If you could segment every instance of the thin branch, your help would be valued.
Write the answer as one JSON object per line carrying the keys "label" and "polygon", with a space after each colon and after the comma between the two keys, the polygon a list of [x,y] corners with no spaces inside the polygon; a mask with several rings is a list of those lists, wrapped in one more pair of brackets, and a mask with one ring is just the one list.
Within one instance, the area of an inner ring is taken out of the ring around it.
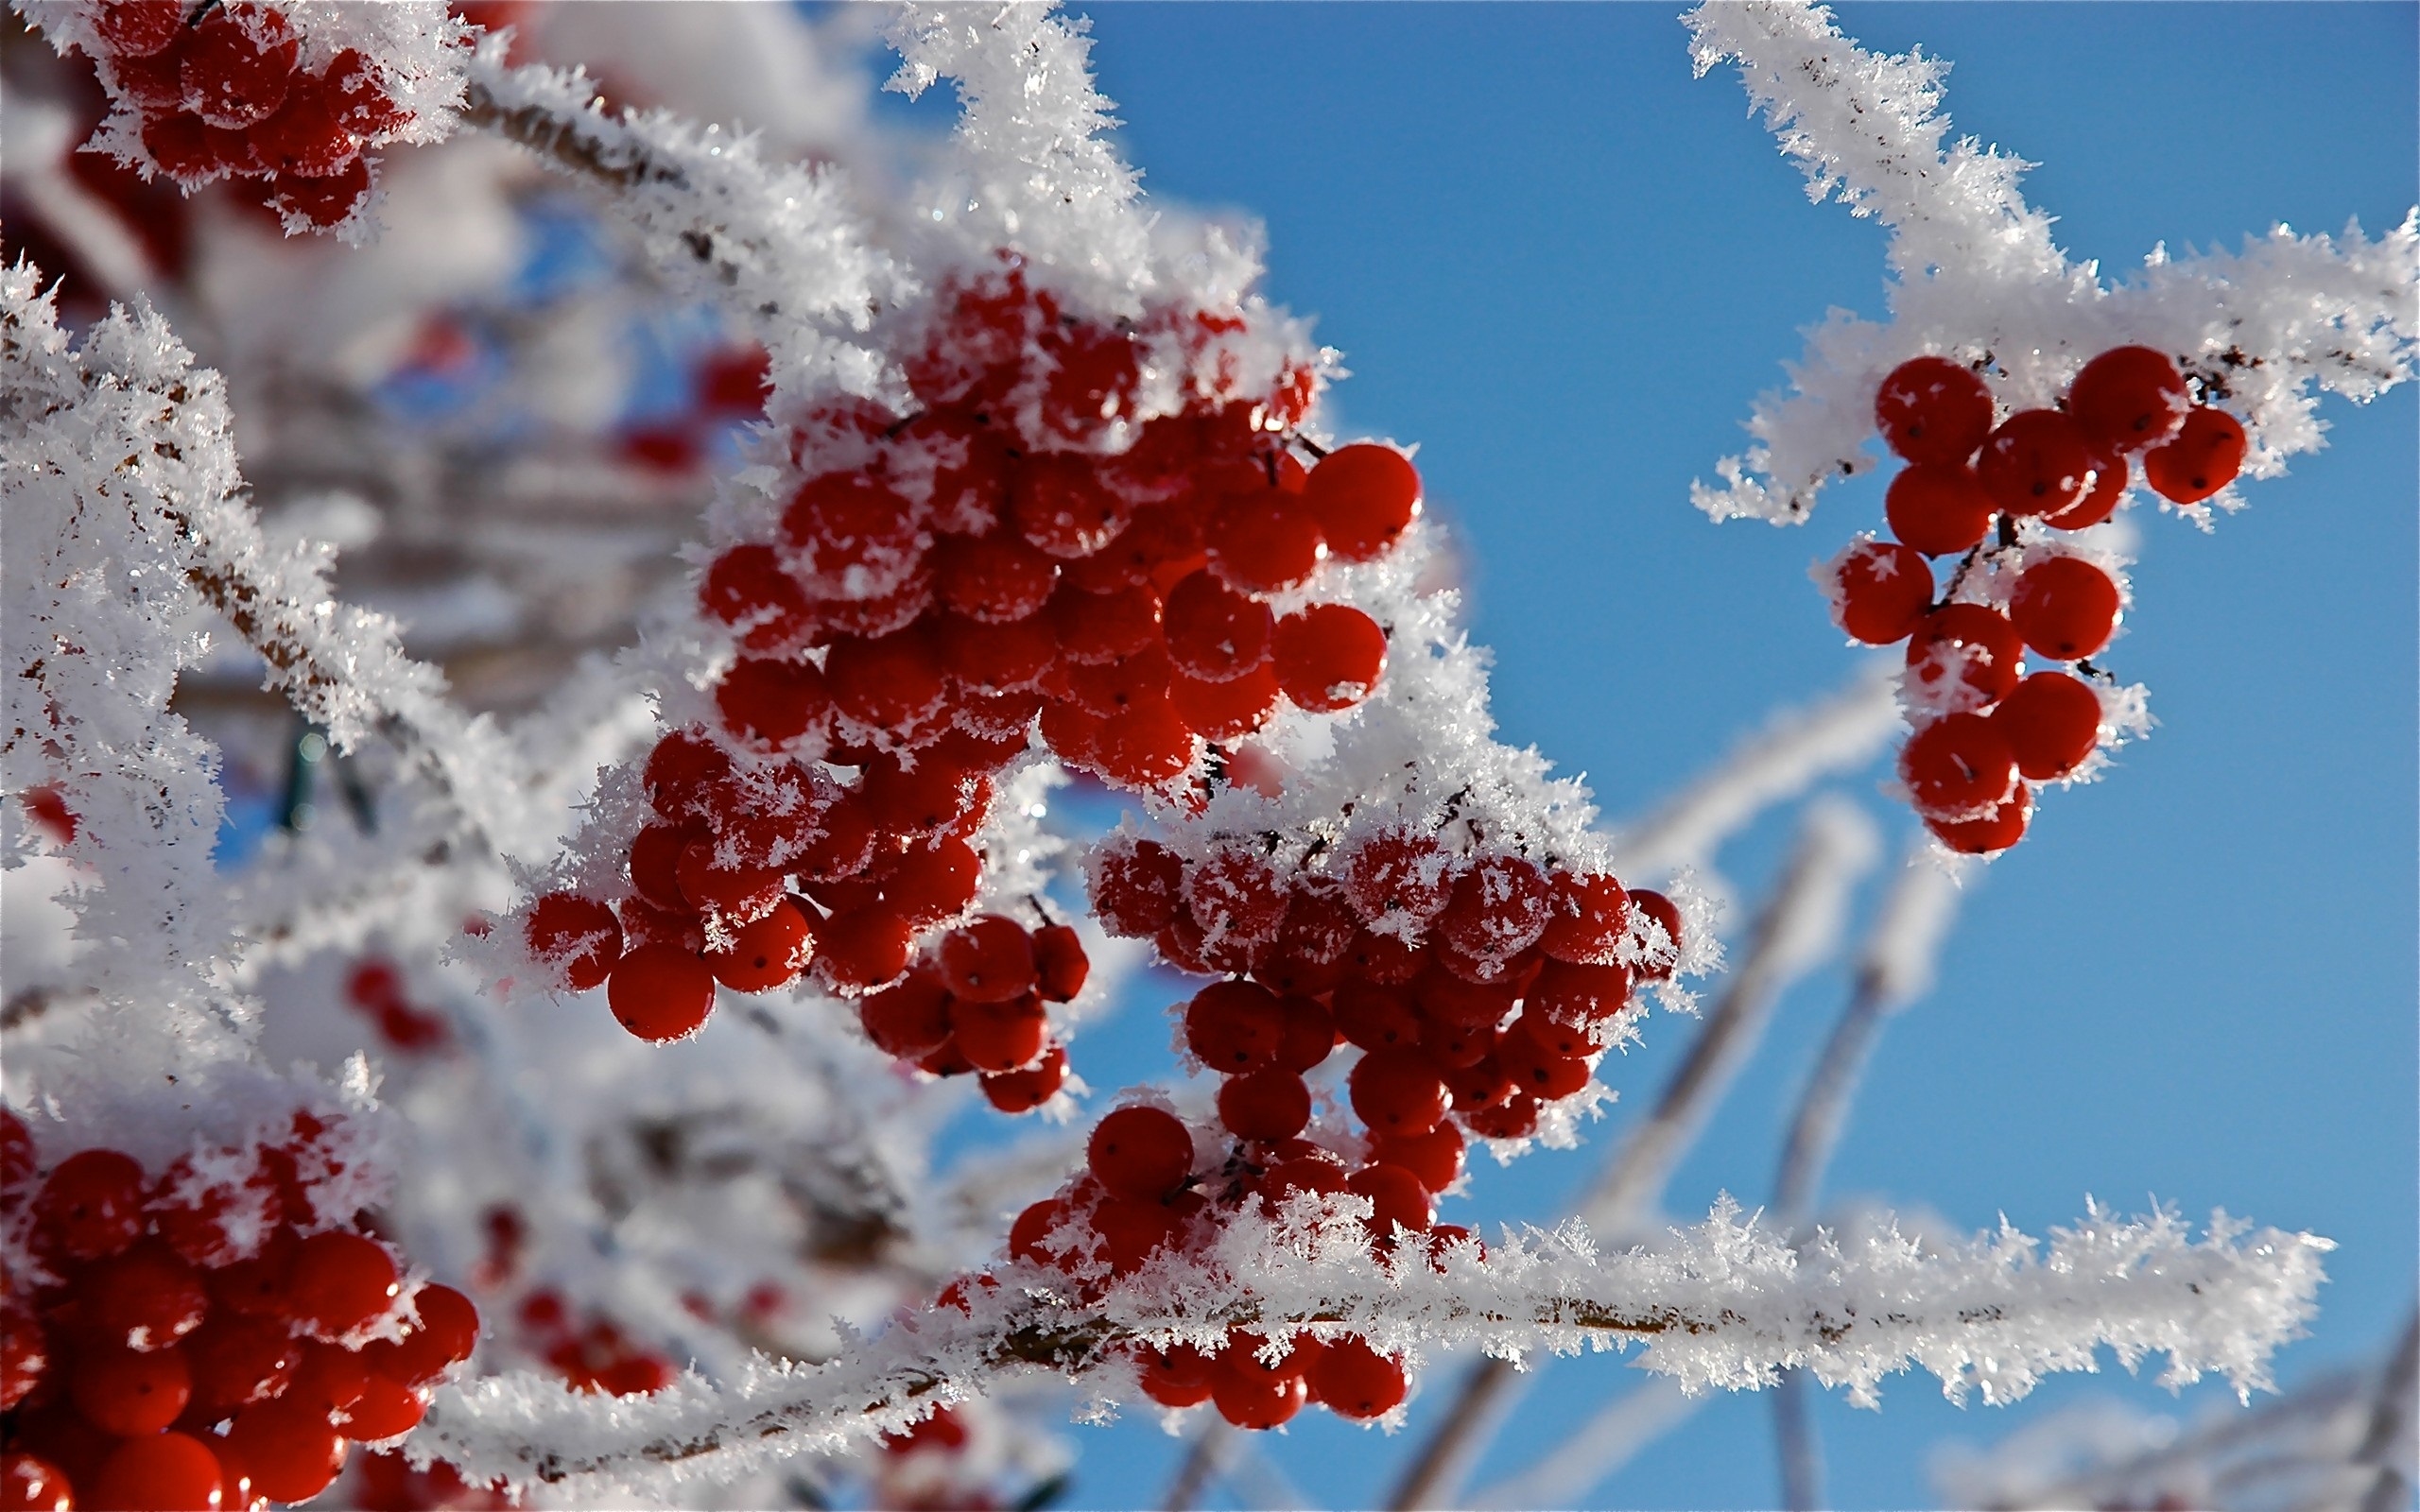
{"label": "thin branch", "polygon": [[1233,1439],[1233,1431],[1223,1418],[1208,1415],[1190,1437],[1185,1454],[1162,1501],[1162,1512],[1191,1512],[1219,1472],[1220,1463]]}
{"label": "thin branch", "polygon": [[2353,1460],[2358,1465],[2375,1465],[2376,1472],[2360,1503],[2361,1512],[2400,1512],[2411,1503],[2412,1481],[2397,1451],[2412,1435],[2415,1405],[2420,1405],[2420,1310],[2416,1310],[2403,1333],[2379,1385],[2367,1429]]}

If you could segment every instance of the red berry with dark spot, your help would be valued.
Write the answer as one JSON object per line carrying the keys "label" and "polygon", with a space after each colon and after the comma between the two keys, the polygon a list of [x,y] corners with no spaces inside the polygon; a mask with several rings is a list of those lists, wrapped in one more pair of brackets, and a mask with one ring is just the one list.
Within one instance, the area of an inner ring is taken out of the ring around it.
{"label": "red berry with dark spot", "polygon": [[942,980],[956,997],[969,1003],[997,1003],[1016,998],[1035,988],[1037,974],[1031,940],[1024,928],[1013,920],[998,915],[983,915],[943,936],[937,954]]}
{"label": "red berry with dark spot", "polygon": [[711,953],[704,958],[708,968],[721,984],[740,992],[767,992],[786,987],[805,971],[814,954],[814,936],[807,918],[797,905],[784,898],[766,916],[737,930],[728,949]]}
{"label": "red berry with dark spot", "polygon": [[1319,461],[1308,472],[1304,501],[1317,520],[1331,556],[1349,563],[1372,560],[1385,554],[1419,513],[1420,478],[1410,460],[1388,446],[1364,443],[1342,447]]}
{"label": "red berry with dark spot", "polygon": [[858,1012],[869,1040],[887,1053],[903,1059],[916,1059],[937,1049],[950,1038],[949,994],[936,974],[920,970],[892,986],[863,997]]}
{"label": "red berry with dark spot", "polygon": [[122,1251],[144,1231],[144,1169],[130,1156],[114,1150],[93,1149],[70,1156],[54,1170],[35,1198],[33,1211],[39,1238],[61,1254],[78,1260],[100,1259]]}
{"label": "red berry with dark spot", "polygon": [[[273,37],[285,29],[282,15],[248,8],[224,7],[208,15],[182,43],[182,76],[189,107],[208,125],[236,131],[270,117],[285,100],[294,76],[299,43],[291,39],[263,43],[255,39],[254,30]],[[240,26],[236,14],[240,8],[252,26]]]}
{"label": "red berry with dark spot", "polygon": [[2193,505],[2217,493],[2238,475],[2249,443],[2243,425],[2223,411],[2201,405],[2188,412],[2175,438],[2144,454],[2142,463],[2145,480],[2152,490],[2175,504]]}
{"label": "red berry with dark spot", "polygon": [[912,936],[911,926],[896,909],[876,904],[836,913],[824,921],[818,933],[819,951],[815,962],[819,979],[841,995],[856,996],[896,980],[907,968]]}
{"label": "red berry with dark spot", "polygon": [[1080,995],[1089,976],[1089,960],[1077,931],[1069,925],[1050,924],[1035,932],[1031,939],[1040,993],[1046,1002],[1070,1002]]}
{"label": "red berry with dark spot", "polygon": [[622,954],[623,942],[620,925],[612,909],[599,901],[559,891],[545,895],[533,903],[527,920],[526,936],[531,954],[553,971],[556,986],[575,991],[585,991],[604,983]]}
{"label": "red berry with dark spot", "polygon": [[1990,720],[1979,714],[1957,712],[1922,728],[1911,736],[1901,755],[1898,770],[1920,815],[1961,821],[1989,810],[2006,799],[2016,778],[2015,759],[2006,736]]}
{"label": "red berry with dark spot", "polygon": [[1315,572],[1325,552],[1318,516],[1302,500],[1275,490],[1260,490],[1228,497],[1211,517],[1203,533],[1212,571],[1231,589],[1256,595],[1277,593],[1305,581]]}
{"label": "red berry with dark spot", "polygon": [[828,721],[832,701],[822,672],[807,661],[769,658],[742,658],[725,672],[715,692],[716,704],[725,729],[744,740],[777,750],[813,732],[819,734]]}
{"label": "red berry with dark spot", "polygon": [[1405,1371],[1400,1365],[1374,1349],[1358,1337],[1348,1336],[1329,1341],[1308,1371],[1307,1380],[1312,1399],[1342,1417],[1361,1421],[1380,1418],[1400,1405],[1409,1392]]}
{"label": "red berry with dark spot", "polygon": [[1267,605],[1230,589],[1205,571],[1192,573],[1168,591],[1162,613],[1167,652],[1176,670],[1204,682],[1228,681],[1261,665],[1268,660],[1275,621]]}
{"label": "red berry with dark spot", "polygon": [[615,1020],[634,1036],[651,1042],[666,1043],[683,1039],[701,1028],[713,1009],[716,985],[712,971],[700,957],[672,944],[646,944],[621,957],[608,983],[608,1005]]}
{"label": "red berry with dark spot", "polygon": [[1067,1059],[1063,1048],[1055,1044],[1048,1047],[1033,1067],[981,1075],[980,1082],[984,1095],[994,1108],[1005,1113],[1021,1114],[1042,1107],[1057,1094],[1066,1076]]}
{"label": "red berry with dark spot", "polygon": [[1150,840],[1112,837],[1094,850],[1088,869],[1089,894],[1096,913],[1109,933],[1127,937],[1150,937],[1166,927],[1178,912],[1184,868],[1180,858],[1168,849]]}
{"label": "red berry with dark spot", "polygon": [[716,558],[705,575],[700,589],[700,607],[711,617],[740,631],[743,644],[753,651],[780,650],[804,636],[813,617],[805,592],[782,565],[776,553],[769,545],[752,543],[734,547]]}
{"label": "red berry with dark spot", "polygon": [[1887,541],[1860,541],[1852,544],[1830,566],[1830,578],[1837,591],[1833,605],[1835,621],[1851,638],[1868,644],[1893,644],[1910,634],[1931,606],[1934,590],[1932,572],[1923,554],[1912,545]]}
{"label": "red berry with dark spot", "polygon": [[1185,1040],[1195,1055],[1210,1069],[1232,1075],[1273,1065],[1284,1039],[1284,1015],[1280,1000],[1261,985],[1245,981],[1221,981],[1203,988],[1188,1005],[1184,1016]]}
{"label": "red berry with dark spot", "polygon": [[1910,465],[1894,477],[1886,493],[1886,518],[1893,534],[1906,545],[1927,557],[1961,553],[1979,543],[1989,529],[1994,505],[1973,469],[1962,462]]}
{"label": "red berry with dark spot", "polygon": [[1387,663],[1387,641],[1383,630],[1369,615],[1345,604],[1315,605],[1277,622],[1272,644],[1272,662],[1280,687],[1297,706],[1315,713],[1335,713],[1365,700],[1376,687]]}
{"label": "red berry with dark spot", "polygon": [[942,601],[958,613],[983,624],[1010,623],[1038,612],[1050,600],[1059,576],[1058,562],[1024,540],[1007,533],[981,537],[948,536],[940,542],[934,554],[937,591]]}
{"label": "red berry with dark spot", "polygon": [[1954,602],[1929,614],[1910,640],[1907,661],[1917,692],[1941,708],[1959,711],[1988,706],[2014,688],[2022,672],[2022,637],[2007,618],[1985,606]]}
{"label": "red berry with dark spot", "polygon": [[1436,1126],[1447,1110],[1447,1091],[1435,1065],[1417,1050],[1388,1049],[1369,1052],[1348,1075],[1351,1107],[1374,1135],[1393,1137],[1422,1134]]}
{"label": "red berry with dark spot", "polygon": [[2031,806],[2031,791],[2020,782],[2014,793],[1984,816],[1976,818],[1953,821],[1927,816],[1926,825],[1949,850],[1966,854],[1991,854],[2010,849],[2021,839],[2028,826]]}
{"label": "red berry with dark spot", "polygon": [[1937,356],[1921,356],[1901,364],[1886,377],[1876,397],[1876,421],[1885,441],[1895,454],[1914,463],[1960,463],[1972,455],[1991,432],[1994,408],[1989,391],[1981,378],[1966,367]]}
{"label": "red berry with dark spot", "polygon": [[2063,672],[2046,671],[2028,676],[1994,711],[1990,717],[2011,746],[2020,775],[2038,782],[2064,777],[2081,766],[2097,744],[2102,712],[2100,698],[2086,683]]}
{"label": "red berry with dark spot", "polygon": [[1309,1089],[1298,1074],[1272,1067],[1232,1077],[1219,1089],[1218,1106],[1221,1123],[1238,1138],[1270,1141],[1296,1137],[1308,1124],[1311,1108]]}
{"label": "red berry with dark spot", "polygon": [[1463,954],[1486,962],[1505,962],[1539,941],[1552,915],[1552,897],[1545,876],[1534,864],[1519,856],[1498,853],[1479,857],[1457,880],[1447,903],[1438,919],[1439,936]]}
{"label": "red berry with dark spot", "polygon": [[2096,447],[2074,419],[2057,410],[2038,409],[2016,412],[1993,432],[1976,464],[1976,476],[1996,507],[2015,515],[2053,515],[2080,505],[2092,486]]}
{"label": "red berry with dark spot", "polygon": [[295,1252],[288,1282],[288,1311],[302,1329],[319,1338],[335,1339],[386,1314],[401,1292],[401,1279],[393,1258],[382,1245],[361,1234],[331,1230],[304,1238]]}
{"label": "red berry with dark spot", "polygon": [[2049,660],[2071,662],[2091,656],[2107,644],[2122,611],[2119,589],[2108,574],[2088,561],[2062,556],[2040,562],[2023,572],[2012,595],[2008,616],[2028,646]]}
{"label": "red berry with dark spot", "polygon": [[2165,442],[2176,434],[2189,406],[2186,381],[2169,356],[2152,349],[2132,345],[2106,351],[2086,363],[2072,384],[2068,397],[2069,411],[2091,438],[2120,454],[2130,454]]}
{"label": "red berry with dark spot", "polygon": [[1165,1196],[1182,1184],[1192,1169],[1194,1158],[1192,1136],[1182,1121],[1163,1109],[1146,1106],[1128,1106],[1110,1112],[1096,1127],[1087,1143],[1088,1167],[1095,1177],[1114,1194],[1147,1201]]}
{"label": "red berry with dark spot", "polygon": [[131,1437],[115,1449],[102,1464],[89,1492],[88,1504],[101,1508],[134,1509],[203,1508],[219,1506],[223,1488],[221,1467],[212,1450],[201,1439],[172,1431]]}

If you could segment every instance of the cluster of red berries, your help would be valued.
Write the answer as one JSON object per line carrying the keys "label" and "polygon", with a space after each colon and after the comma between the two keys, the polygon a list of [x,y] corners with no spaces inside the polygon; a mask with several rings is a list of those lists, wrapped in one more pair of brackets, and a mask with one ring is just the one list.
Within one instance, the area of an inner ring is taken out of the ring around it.
{"label": "cluster of red berries", "polygon": [[1089,974],[1089,961],[1074,928],[1055,923],[1031,930],[1004,915],[983,915],[942,936],[902,981],[862,998],[858,1008],[867,1038],[887,1053],[942,1077],[977,1072],[986,1099],[1002,1112],[1020,1114],[1038,1108],[1057,1094],[1066,1076],[1065,1049],[1051,1039],[1045,1004],[1070,1002],[1080,992]]}
{"label": "cluster of red berries", "polygon": [[741,653],[715,689],[716,722],[668,732],[647,760],[643,779],[653,815],[627,853],[632,892],[619,906],[566,893],[540,899],[525,921],[528,947],[573,990],[606,983],[616,1018],[645,1039],[676,1040],[703,1023],[717,978],[741,991],[780,987],[809,969],[828,991],[857,996],[900,979],[923,933],[964,914],[977,893],[981,862],[968,839],[988,814],[994,775],[1040,739],[1064,762],[1132,789],[1198,798],[1217,773],[1203,742],[1239,739],[1265,727],[1282,697],[1310,712],[1340,712],[1367,696],[1384,673],[1386,634],[1367,614],[1343,604],[1313,604],[1280,618],[1270,600],[1303,588],[1325,560],[1372,561],[1386,554],[1419,512],[1419,480],[1407,459],[1385,446],[1347,446],[1305,470],[1275,434],[1301,420],[1314,389],[1307,369],[1288,369],[1274,396],[1246,397],[1231,383],[1198,381],[1179,412],[1141,419],[1141,392],[1166,364],[1212,372],[1240,319],[1197,314],[1115,327],[1076,319],[1011,267],[955,291],[908,371],[921,410],[903,418],[861,404],[820,408],[789,431],[797,475],[773,539],[731,546],[707,568],[700,593],[707,617],[729,627]]}
{"label": "cluster of red berries", "polygon": [[345,977],[344,994],[348,1004],[374,1023],[383,1040],[396,1050],[421,1052],[436,1049],[446,1042],[450,1034],[445,1018],[411,1005],[406,990],[402,972],[393,961],[378,956],[368,956],[355,963]]}
{"label": "cluster of red berries", "polygon": [[0,1112],[0,1218],[9,1237],[0,1365],[0,1437],[5,1437],[5,1505],[13,1507],[211,1508],[306,1501],[328,1487],[342,1468],[350,1442],[390,1440],[419,1424],[432,1385],[473,1352],[480,1323],[472,1302],[442,1284],[410,1288],[389,1246],[350,1227],[354,1214],[320,1211],[343,1170],[336,1122],[298,1112],[285,1141],[181,1158],[156,1176],[117,1149],[81,1149],[43,1173],[26,1125]]}
{"label": "cluster of red berries", "polygon": [[633,1342],[611,1319],[596,1318],[579,1326],[559,1294],[542,1289],[526,1297],[517,1313],[531,1348],[574,1388],[584,1392],[626,1396],[648,1395],[669,1385],[675,1375],[670,1360]]}
{"label": "cluster of red berries", "polygon": [[372,194],[373,174],[364,149],[390,141],[415,120],[361,53],[346,48],[314,73],[303,68],[301,41],[280,9],[247,0],[196,6],[188,0],[102,0],[88,16],[102,49],[96,67],[112,94],[139,112],[141,145],[155,167],[188,189],[224,177],[241,180],[288,224],[331,229],[348,220]]}
{"label": "cluster of red berries", "polygon": [[[1310,1102],[1303,1077],[1343,1043],[1364,1052],[1348,1079],[1354,1109],[1379,1142],[1431,1138],[1449,1115],[1473,1134],[1501,1140],[1530,1136],[1543,1106],[1580,1094],[1590,1083],[1595,1058],[1620,1034],[1635,980],[1668,977],[1680,954],[1680,912],[1663,894],[1627,889],[1612,875],[1559,868],[1504,850],[1458,854],[1432,833],[1399,825],[1376,831],[1285,874],[1260,846],[1228,840],[1192,863],[1157,842],[1120,835],[1098,847],[1091,861],[1091,899],[1103,926],[1115,935],[1153,939],[1161,955],[1186,971],[1227,976],[1199,992],[1184,1012],[1185,1043],[1205,1066],[1229,1077],[1218,1103],[1228,1131],[1244,1140],[1292,1140],[1306,1125]],[[1453,1174],[1443,1160],[1410,1168]]]}
{"label": "cluster of red berries", "polygon": [[[2090,683],[2063,670],[2023,671],[2027,650],[2049,662],[2084,664],[2110,641],[2123,610],[2123,587],[2108,569],[2061,542],[2058,536],[2102,523],[2118,507],[2136,455],[2149,486],[2176,505],[2194,505],[2222,490],[2238,472],[2247,445],[2241,424],[2221,410],[2189,403],[2187,383],[2171,359],[2146,347],[2120,347],[2099,354],[2081,369],[2060,406],[1998,415],[1990,389],[1975,369],[1938,356],[1916,357],[1893,369],[1876,396],[1876,421],[1889,447],[1910,464],[1890,483],[1884,509],[1893,540],[1859,539],[1826,568],[1839,624],[1855,640],[1876,645],[1907,642],[1909,704],[1917,727],[1901,754],[1900,775],[1917,813],[1945,847],[1970,854],[2003,851],[2021,839],[2031,817],[2033,783],[2068,778],[2083,767],[2100,741],[2103,702]],[[1965,555],[1938,599],[1928,557]]]}

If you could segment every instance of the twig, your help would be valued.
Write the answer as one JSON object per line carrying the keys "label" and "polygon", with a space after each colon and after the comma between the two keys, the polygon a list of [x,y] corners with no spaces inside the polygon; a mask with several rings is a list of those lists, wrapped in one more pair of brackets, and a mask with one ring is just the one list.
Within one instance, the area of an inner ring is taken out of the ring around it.
{"label": "twig", "polygon": [[2415,1310],[2380,1383],[2369,1424],[2353,1461],[2358,1465],[2376,1465],[2376,1475],[2360,1500],[2360,1512],[2399,1512],[2411,1503],[2412,1482],[2396,1452],[2400,1441],[2411,1434],[2415,1405],[2420,1405],[2420,1310]]}
{"label": "twig", "polygon": [[1212,1416],[1205,1418],[1189,1441],[1187,1451],[1161,1503],[1164,1512],[1190,1512],[1219,1470],[1219,1464],[1234,1434],[1222,1418]]}

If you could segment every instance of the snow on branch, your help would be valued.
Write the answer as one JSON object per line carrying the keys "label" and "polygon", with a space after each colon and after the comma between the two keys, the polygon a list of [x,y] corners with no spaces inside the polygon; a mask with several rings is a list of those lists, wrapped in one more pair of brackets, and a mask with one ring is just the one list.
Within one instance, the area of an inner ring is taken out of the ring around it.
{"label": "snow on branch", "polygon": [[1888,323],[1836,314],[1812,333],[1805,358],[1789,369],[1794,392],[1759,398],[1749,425],[1755,444],[1717,465],[1720,486],[1693,485],[1693,501],[1716,520],[1745,516],[1784,524],[1805,521],[1824,483],[1871,469],[1872,398],[1883,375],[1907,357],[1931,352],[1982,364],[2013,405],[2047,405],[2089,356],[2119,345],[2143,344],[2175,354],[2207,398],[2224,399],[2251,434],[2250,475],[2278,475],[2287,457],[2322,445],[2316,389],[2363,403],[2413,375],[2420,342],[2420,211],[2376,240],[2350,225],[2341,239],[2296,235],[2282,225],[2238,254],[2209,253],[2178,260],[2155,248],[2139,280],[2110,285],[2093,262],[2076,263],[2050,240],[2050,218],[2026,202],[2017,186],[2026,163],[1964,137],[1944,147],[1951,124],[1940,112],[1947,65],[1918,51],[1895,57],[1864,51],[1841,34],[1823,6],[1759,3],[1703,5],[1686,15],[1698,74],[1736,60],[1752,102],[1807,177],[1811,199],[1833,198],[1890,228]]}
{"label": "snow on branch", "polygon": [[1251,1217],[1233,1226],[1206,1262],[1164,1261],[1098,1300],[1073,1300],[1046,1283],[1064,1279],[1018,1267],[992,1289],[969,1287],[971,1312],[928,1309],[826,1366],[761,1366],[724,1387],[692,1378],[648,1400],[589,1397],[517,1376],[445,1389],[407,1452],[455,1463],[468,1477],[546,1484],[575,1495],[655,1491],[898,1429],[1011,1371],[1033,1368],[1089,1380],[1109,1400],[1126,1396],[1122,1344],[1219,1338],[1236,1325],[1277,1334],[1357,1332],[1386,1349],[1472,1342],[1498,1354],[1641,1347],[1638,1364],[1694,1391],[1760,1387],[1797,1366],[1872,1406],[1883,1377],[1921,1366],[1956,1400],[2014,1400],[2050,1371],[2094,1369],[2102,1346],[2131,1368],[2152,1352],[2169,1357],[2162,1380],[2177,1387],[2217,1371],[2245,1393],[2268,1386],[2266,1361],[2311,1314],[2326,1240],[2215,1220],[2198,1242],[2172,1212],[2122,1221],[2098,1211],[2043,1243],[2009,1228],[1940,1246],[1881,1227],[1850,1240],[1825,1234],[1802,1253],[1725,1199],[1705,1220],[1653,1247],[1601,1254],[1582,1227],[1508,1234],[1484,1255],[1467,1240],[1431,1262],[1421,1250],[1392,1265],[1372,1260],[1358,1217],[1317,1211],[1316,1198],[1299,1195],[1280,1223]]}

